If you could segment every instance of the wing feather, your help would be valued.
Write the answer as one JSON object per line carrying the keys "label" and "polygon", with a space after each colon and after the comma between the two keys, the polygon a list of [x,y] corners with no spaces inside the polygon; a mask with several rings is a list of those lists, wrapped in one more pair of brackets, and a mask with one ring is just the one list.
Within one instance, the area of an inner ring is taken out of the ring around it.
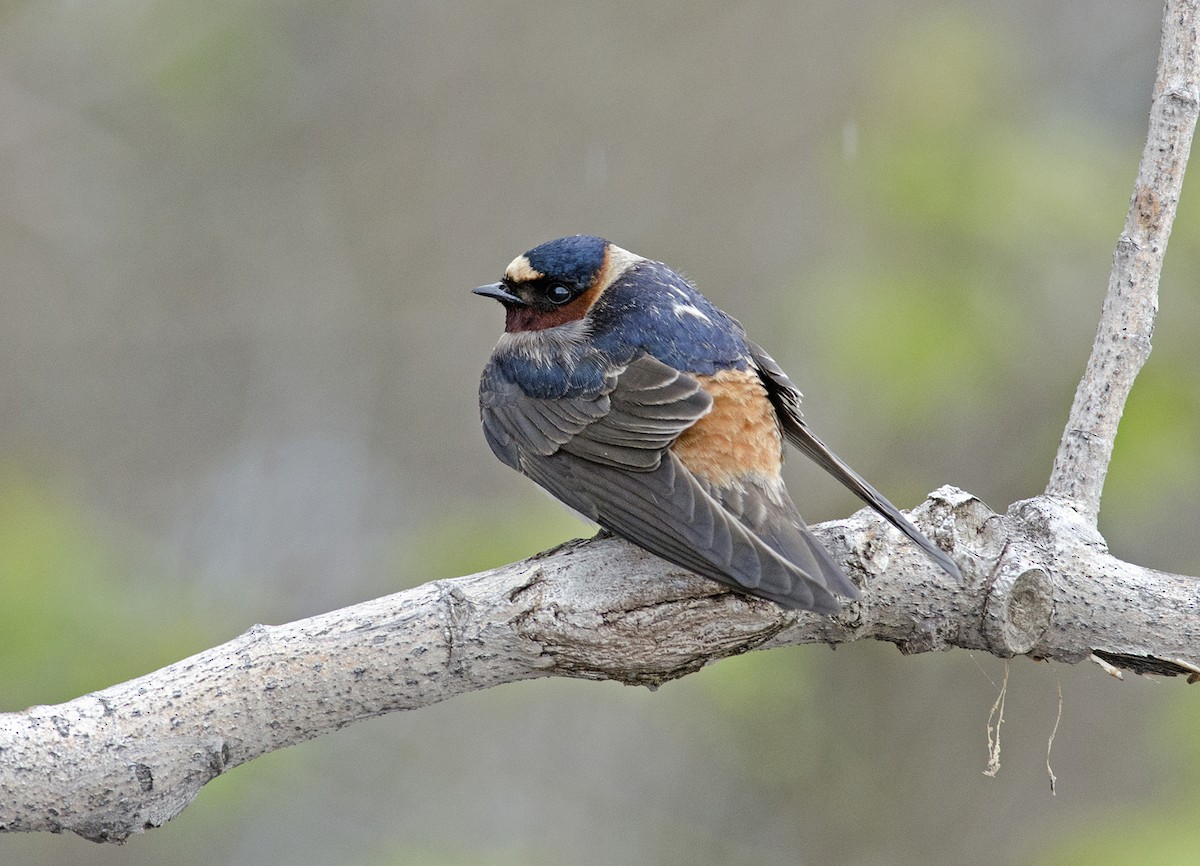
{"label": "wing feather", "polygon": [[[824,582],[825,571],[815,566],[816,558],[808,552],[802,560],[815,563],[811,572],[784,558],[709,495],[693,475],[669,452],[656,469],[636,474],[561,453],[547,458],[535,457],[526,462],[528,475],[552,493],[568,502],[581,499],[591,504],[597,521],[614,532],[668,560],[705,576],[769,599],[789,608],[804,608],[831,614],[839,608],[836,598]],[[833,572],[838,575],[837,592],[856,598],[859,592],[830,560]]]}
{"label": "wing feather", "polygon": [[677,437],[710,410],[712,399],[695,377],[684,374],[646,354],[610,375],[598,392],[565,399],[537,400],[489,367],[480,389],[484,432],[497,456],[524,473],[572,508],[642,547],[692,571],[792,607],[832,613],[838,608],[835,593],[856,598],[859,592],[807,530],[785,493],[772,496],[750,484],[731,491],[717,489],[688,470],[668,449]]}

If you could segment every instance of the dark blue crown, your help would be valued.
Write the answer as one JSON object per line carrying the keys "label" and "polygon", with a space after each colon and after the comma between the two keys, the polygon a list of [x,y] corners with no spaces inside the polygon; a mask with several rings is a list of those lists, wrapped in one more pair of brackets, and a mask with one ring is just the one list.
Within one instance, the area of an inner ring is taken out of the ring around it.
{"label": "dark blue crown", "polygon": [[598,237],[585,235],[576,235],[546,242],[528,251],[525,255],[534,269],[552,278],[561,279],[586,286],[603,265],[608,241]]}

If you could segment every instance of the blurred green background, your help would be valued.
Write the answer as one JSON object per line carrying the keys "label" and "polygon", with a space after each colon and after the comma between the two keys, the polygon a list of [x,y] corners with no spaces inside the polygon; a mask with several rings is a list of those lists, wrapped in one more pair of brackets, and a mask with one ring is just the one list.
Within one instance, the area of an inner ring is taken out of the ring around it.
{"label": "blurred green background", "polygon": [[[0,5],[0,710],[52,703],[137,675],[266,622],[288,621],[428,580],[499,565],[588,530],[491,457],[477,429],[476,378],[501,328],[500,309],[467,293],[536,242],[582,230],[677,266],[745,324],[805,389],[808,420],[838,451],[905,508],[950,481],[998,508],[1041,491],[1093,333],[1140,152],[1157,48],[1159,7],[1125,2],[598,3],[254,2],[43,3]],[[1180,682],[1114,681],[1094,668],[1012,663],[1000,775],[987,779],[985,723],[1005,667],[998,659],[961,652],[905,658],[885,644],[773,651],[731,660],[657,691],[552,680],[516,685],[373,721],[257,761],[213,782],[177,820],[118,849],[63,836],[0,837],[0,862],[15,864],[930,864],[1195,863],[1200,787],[1197,696]],[[1129,405],[1105,495],[1101,526],[1117,555],[1159,568],[1200,575],[1200,424],[1200,222],[1192,178],[1171,240],[1154,352]],[[812,522],[847,514],[858,503],[811,467],[792,460],[788,485]],[[1062,687],[1064,705],[1051,759],[1059,789],[1051,797],[1045,757]]]}

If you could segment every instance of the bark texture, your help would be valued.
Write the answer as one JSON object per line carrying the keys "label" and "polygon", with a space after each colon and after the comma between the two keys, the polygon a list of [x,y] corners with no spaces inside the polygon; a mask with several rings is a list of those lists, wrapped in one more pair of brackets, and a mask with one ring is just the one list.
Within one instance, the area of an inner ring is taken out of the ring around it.
{"label": "bark texture", "polygon": [[840,643],[866,638],[891,641],[905,654],[961,647],[1007,656],[1025,654],[1070,663],[1094,657],[1113,667],[1168,675],[1200,673],[1200,581],[1124,563],[1108,555],[1102,539],[1073,509],[1046,497],[1022,502],[1000,516],[963,491],[944,486],[913,514],[924,530],[955,553],[967,580],[958,585],[894,530],[867,511],[814,528],[865,591],[834,618],[786,611],[769,602],[730,593],[714,582],[688,574],[617,538],[574,542],[535,558],[484,573],[441,581],[294,623],[254,627],[235,640],[131,681],[61,704],[0,715],[0,831],[72,831],[95,841],[117,841],[173,818],[212,777],[261,755],[388,711],[422,707],[462,693],[541,676],[607,679],[653,687],[725,657],[756,649],[803,643]]}
{"label": "bark texture", "polygon": [[255,757],[382,713],[428,705],[465,692],[535,677],[564,676],[655,686],[722,658],[760,648],[816,642],[833,644],[866,638],[890,641],[906,654],[958,647],[1009,657],[1022,654],[1069,663],[1092,659],[1109,670],[1200,677],[1200,580],[1139,567],[1111,557],[1095,526],[1103,482],[1125,398],[1147,354],[1157,305],[1157,282],[1198,111],[1196,0],[1168,0],[1149,135],[1091,360],[1077,394],[1046,494],[995,513],[969,493],[944,486],[913,514],[920,527],[959,562],[966,580],[958,584],[895,531],[867,512],[812,528],[865,592],[834,617],[785,611],[772,603],[731,593],[616,539],[575,542],[529,560],[477,575],[429,583],[408,591],[286,625],[256,626],[235,640],[134,680],[58,705],[0,715],[0,831],[72,831],[96,841],[119,841],[176,816],[208,780]]}

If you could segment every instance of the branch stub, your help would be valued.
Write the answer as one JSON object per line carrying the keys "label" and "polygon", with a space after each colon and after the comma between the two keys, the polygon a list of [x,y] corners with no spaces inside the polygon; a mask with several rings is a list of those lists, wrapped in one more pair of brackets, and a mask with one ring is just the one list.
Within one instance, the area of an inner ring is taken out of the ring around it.
{"label": "branch stub", "polygon": [[1018,572],[1002,565],[990,588],[984,605],[983,630],[985,638],[994,651],[1001,655],[1011,656],[1029,654],[1049,628],[1054,614],[1054,600],[1048,574],[1042,568],[1033,568]]}

